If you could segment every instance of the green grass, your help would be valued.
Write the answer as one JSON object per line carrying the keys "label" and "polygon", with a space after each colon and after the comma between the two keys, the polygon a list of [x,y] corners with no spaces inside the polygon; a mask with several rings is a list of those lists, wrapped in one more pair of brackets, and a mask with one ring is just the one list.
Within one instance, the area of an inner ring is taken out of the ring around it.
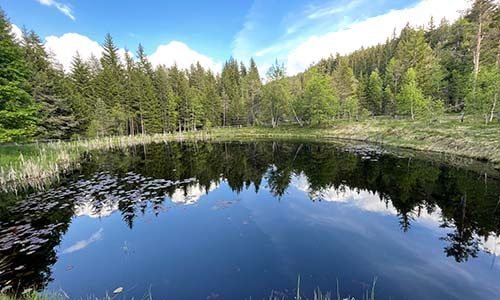
{"label": "green grass", "polygon": [[20,189],[31,188],[39,189],[59,179],[59,175],[77,168],[81,156],[84,151],[120,148],[143,144],[184,140],[212,140],[221,141],[271,139],[320,141],[343,140],[354,140],[380,144],[385,146],[450,154],[454,157],[463,157],[487,161],[500,170],[500,122],[487,125],[474,120],[467,120],[461,124],[458,116],[448,115],[434,120],[412,121],[387,118],[375,118],[362,121],[337,121],[326,127],[306,128],[290,125],[276,128],[254,127],[232,128],[217,128],[203,131],[167,134],[109,137],[77,141],[41,144],[17,145],[8,145],[0,146],[0,191],[16,191]]}
{"label": "green grass", "polygon": [[[66,300],[70,297],[63,291],[56,293],[40,293],[30,289],[18,295],[0,294],[0,300]],[[319,287],[315,288],[313,292],[312,298],[306,297],[301,293],[301,279],[299,274],[297,281],[297,285],[293,299],[298,300],[312,299],[317,300],[332,300],[351,299],[356,300],[356,298],[349,296],[347,298],[341,297],[339,280],[336,281],[336,297],[332,296],[332,292],[322,292]],[[375,290],[377,279],[377,277],[375,277],[370,287],[362,290],[362,297],[357,299],[362,300],[375,300]],[[118,289],[111,293],[107,293],[102,299],[104,300],[125,299],[129,299],[122,296],[123,287],[118,292]],[[273,289],[268,299],[271,300],[285,300],[283,295],[276,296]],[[153,298],[151,289],[147,292],[142,299],[148,300],[152,300]],[[90,296],[85,299],[97,300],[102,298]]]}
{"label": "green grass", "polygon": [[302,128],[294,126],[286,126],[274,129],[264,128],[220,129],[211,131],[214,137],[245,138],[288,138],[292,139],[305,138],[320,140],[335,139],[343,139],[370,142],[388,146],[450,154],[481,160],[488,161],[500,169],[500,122],[488,125],[473,121],[467,121],[461,124],[456,116],[447,116],[436,120],[417,121],[399,120],[386,118],[372,119],[359,122],[339,121],[328,127],[318,128]]}

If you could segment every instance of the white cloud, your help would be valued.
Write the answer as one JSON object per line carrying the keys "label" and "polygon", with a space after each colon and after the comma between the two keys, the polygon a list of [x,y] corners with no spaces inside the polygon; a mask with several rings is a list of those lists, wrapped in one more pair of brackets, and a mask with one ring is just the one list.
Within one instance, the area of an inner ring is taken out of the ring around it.
{"label": "white cloud", "polygon": [[394,30],[399,31],[409,22],[414,26],[427,25],[432,15],[437,20],[445,18],[451,21],[456,20],[459,16],[461,11],[468,7],[469,4],[467,0],[423,0],[413,7],[397,10],[393,10],[387,13],[350,24],[343,29],[321,35],[315,35],[311,36],[289,53],[287,66],[288,70],[291,75],[295,74],[304,70],[313,63],[319,61],[320,59],[336,53],[345,54],[353,51],[363,46],[372,46],[382,42],[393,33]]}
{"label": "white cloud", "polygon": [[193,185],[188,186],[186,191],[182,188],[177,188],[171,198],[172,202],[177,204],[188,205],[194,204],[199,201],[202,196],[218,188],[218,185],[212,182],[207,190],[198,183]]}
{"label": "white cloud", "polygon": [[76,252],[86,248],[87,247],[91,244],[103,239],[103,228],[100,228],[98,231],[91,235],[88,239],[82,240],[79,241],[62,251],[63,254],[66,254]]}
{"label": "white cloud", "polygon": [[11,32],[13,35],[17,40],[21,40],[22,38],[22,31],[19,27],[14,24],[11,24]]}
{"label": "white cloud", "polygon": [[[61,36],[48,36],[46,39],[45,47],[63,67],[65,71],[70,71],[73,58],[78,52],[83,59],[88,59],[93,55],[100,59],[103,50],[100,44],[86,36],[76,33],[66,33]],[[173,41],[165,45],[160,45],[156,50],[149,58],[153,65],[162,65],[170,66],[175,63],[181,68],[189,68],[190,65],[199,61],[202,66],[209,68],[215,72],[219,72],[222,67],[220,63],[216,62],[211,58],[195,51],[185,44],[177,41]],[[126,49],[120,48],[118,51],[123,63]],[[133,57],[133,53],[129,51],[128,53]]]}
{"label": "white cloud", "polygon": [[51,7],[55,7],[57,9],[62,13],[68,17],[72,20],[76,20],[76,19],[70,6],[66,4],[64,4],[54,0],[37,0],[40,4]]}
{"label": "white cloud", "polygon": [[211,58],[192,49],[182,42],[176,41],[172,41],[167,44],[158,46],[154,53],[148,57],[154,66],[162,65],[171,66],[175,64],[181,68],[189,68],[192,63],[199,62],[203,67],[208,68],[215,72],[219,72],[221,69],[221,64],[215,61]]}
{"label": "white cloud", "polygon": [[45,45],[46,49],[52,53],[57,61],[63,65],[65,71],[69,71],[71,68],[71,63],[73,58],[76,54],[78,52],[82,58],[86,59],[90,58],[92,54],[99,58],[101,54],[102,48],[97,41],[92,40],[86,36],[75,33],[66,33],[61,36],[47,36]]}
{"label": "white cloud", "polygon": [[[83,59],[88,59],[93,55],[98,58],[101,58],[103,49],[99,43],[86,36],[75,33],[66,33],[61,36],[48,36],[46,39],[45,46],[48,51],[53,54],[55,59],[60,63],[67,72],[71,70],[71,63],[77,51],[82,58]],[[118,53],[123,63],[124,59],[126,50],[122,48],[118,48]],[[133,56],[132,52],[128,51],[129,55]]]}

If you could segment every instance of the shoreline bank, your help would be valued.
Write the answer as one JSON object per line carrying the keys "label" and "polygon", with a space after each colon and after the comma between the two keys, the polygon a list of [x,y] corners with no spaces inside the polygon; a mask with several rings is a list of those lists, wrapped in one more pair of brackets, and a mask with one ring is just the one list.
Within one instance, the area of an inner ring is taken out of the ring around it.
{"label": "shoreline bank", "polygon": [[[305,140],[317,142],[338,141],[346,141],[363,142],[396,149],[407,149],[446,155],[452,157],[461,157],[486,162],[491,165],[493,169],[500,170],[500,125],[485,126],[474,123],[459,123],[448,120],[441,120],[432,122],[385,119],[372,119],[359,122],[339,121],[329,127],[321,128],[304,128],[291,125],[274,128],[261,127],[219,128],[190,132],[148,135],[106,137],[84,140],[31,145],[19,145],[17,150],[11,151],[11,159],[0,160],[0,185],[3,192],[15,191],[28,188],[40,189],[49,184],[58,180],[60,175],[77,168],[82,154],[94,150],[108,150],[152,143],[183,141],[226,141],[275,139],[286,140]],[[30,154],[23,154],[23,148],[31,147]],[[0,155],[3,148],[7,146],[0,146]],[[33,152],[33,147],[38,150]]]}

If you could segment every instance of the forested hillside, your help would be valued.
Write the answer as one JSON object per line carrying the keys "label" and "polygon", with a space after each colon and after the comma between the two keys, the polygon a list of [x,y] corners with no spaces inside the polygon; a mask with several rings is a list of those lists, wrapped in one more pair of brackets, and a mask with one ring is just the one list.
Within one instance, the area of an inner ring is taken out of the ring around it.
{"label": "forested hillside", "polygon": [[193,130],[217,126],[244,125],[265,125],[275,127],[287,122],[297,123],[301,126],[316,125],[326,126],[336,119],[357,120],[373,116],[390,116],[412,120],[422,118],[435,118],[447,112],[457,113],[457,121],[498,122],[500,82],[500,9],[496,0],[475,0],[461,18],[452,23],[445,20],[430,20],[426,28],[413,28],[408,26],[382,44],[357,51],[345,56],[338,55],[326,58],[299,75],[288,78],[283,64],[277,63],[262,77],[253,58],[248,64],[231,58],[225,63],[221,72],[216,74],[195,63],[187,71],[174,66],[152,66],[142,46],[138,46],[135,57],[128,55],[121,57],[111,35],[104,37],[102,57],[83,60],[78,54],[74,57],[71,72],[64,72],[45,49],[42,40],[34,31],[24,30],[22,41],[13,36],[8,18],[4,13],[0,13],[0,142],[65,139],[111,135],[123,135],[146,134]]}

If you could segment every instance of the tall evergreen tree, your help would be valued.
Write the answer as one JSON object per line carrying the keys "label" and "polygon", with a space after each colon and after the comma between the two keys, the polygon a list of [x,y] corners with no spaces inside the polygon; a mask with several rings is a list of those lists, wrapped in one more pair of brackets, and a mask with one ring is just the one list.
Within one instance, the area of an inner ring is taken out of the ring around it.
{"label": "tall evergreen tree", "polygon": [[104,126],[101,131],[111,134],[122,134],[127,132],[127,118],[123,109],[124,99],[124,82],[125,80],[122,63],[121,63],[118,51],[110,34],[107,34],[104,42],[102,46],[103,50],[102,56],[100,60],[101,69],[97,76],[97,80],[96,93],[100,100],[104,102],[106,107],[107,115],[106,119],[102,120],[95,120],[97,125]]}
{"label": "tall evergreen tree", "polygon": [[24,30],[23,35],[23,44],[25,60],[27,62],[29,73],[29,86],[31,95],[39,107],[40,124],[39,122],[37,135],[44,139],[68,139],[77,131],[78,123],[75,116],[70,98],[71,94],[67,85],[65,75],[61,69],[57,69],[51,62],[51,59],[46,51],[42,42],[38,35],[33,31]]}
{"label": "tall evergreen tree", "polygon": [[425,34],[423,30],[406,27],[401,34],[401,38],[398,44],[394,58],[395,59],[393,67],[395,75],[396,86],[398,86],[399,81],[405,76],[408,69],[413,68],[417,75],[417,82],[426,97],[441,98],[442,94],[442,83],[443,75],[441,66],[437,58],[425,38]]}
{"label": "tall evergreen tree", "polygon": [[374,114],[378,115],[383,113],[383,82],[379,74],[378,69],[375,69],[370,75],[368,81],[366,89],[366,96],[368,100],[369,106],[370,111]]}
{"label": "tall evergreen tree", "polygon": [[337,65],[332,75],[333,85],[337,94],[337,96],[340,102],[340,113],[342,117],[347,118],[351,118],[357,116],[357,111],[359,107],[358,92],[357,90],[358,86],[358,80],[355,78],[353,70],[349,65],[348,59],[343,57],[339,57],[338,60]]}
{"label": "tall evergreen tree", "polygon": [[156,92],[154,84],[154,73],[152,65],[148,60],[142,45],[140,44],[138,48],[137,55],[138,60],[135,74],[138,87],[138,98],[140,105],[141,133],[146,134],[161,133],[163,132],[163,128],[161,120],[161,110],[159,101]]}
{"label": "tall evergreen tree", "polygon": [[244,100],[245,110],[247,113],[247,120],[248,124],[255,125],[257,124],[258,120],[257,118],[260,107],[260,103],[261,93],[262,84],[259,72],[256,64],[253,58],[251,58],[249,67],[248,72],[245,71],[246,75],[242,79],[242,96]]}
{"label": "tall evergreen tree", "polygon": [[89,64],[81,58],[78,52],[72,60],[71,71],[69,76],[70,88],[70,95],[73,111],[78,122],[78,128],[76,133],[80,135],[84,135],[87,133],[88,127],[93,116],[92,114],[95,110],[94,93],[95,93],[92,80],[93,75]]}
{"label": "tall evergreen tree", "polygon": [[30,139],[36,131],[37,118],[36,113],[37,109],[31,96],[28,92],[27,77],[28,79],[28,70],[23,55],[23,50],[15,40],[11,33],[11,26],[4,12],[0,8],[0,142],[9,142]]}
{"label": "tall evergreen tree", "polygon": [[223,106],[223,125],[236,124],[241,124],[245,117],[243,101],[241,95],[241,76],[238,63],[235,59],[231,58],[224,64],[221,75]]}

